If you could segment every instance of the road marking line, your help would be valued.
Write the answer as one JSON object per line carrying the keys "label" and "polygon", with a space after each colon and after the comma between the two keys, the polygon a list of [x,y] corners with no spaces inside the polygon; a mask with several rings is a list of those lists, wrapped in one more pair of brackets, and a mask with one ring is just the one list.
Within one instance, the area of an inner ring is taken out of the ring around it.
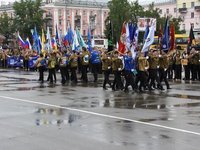
{"label": "road marking line", "polygon": [[129,121],[135,123],[146,125],[154,127],[157,127],[170,130],[181,132],[185,133],[192,134],[200,136],[200,133],[187,130],[175,128],[161,125],[157,124],[149,123],[127,118],[114,116],[98,113],[93,112],[79,109],[67,107],[65,107],[57,105],[45,103],[32,101],[31,100],[27,100],[16,98],[9,97],[5,96],[0,96],[0,98],[7,99],[14,101],[24,102],[33,104],[37,104],[46,106],[51,107],[59,108],[67,110],[79,112],[88,114],[97,116],[109,118],[114,119],[126,121]]}

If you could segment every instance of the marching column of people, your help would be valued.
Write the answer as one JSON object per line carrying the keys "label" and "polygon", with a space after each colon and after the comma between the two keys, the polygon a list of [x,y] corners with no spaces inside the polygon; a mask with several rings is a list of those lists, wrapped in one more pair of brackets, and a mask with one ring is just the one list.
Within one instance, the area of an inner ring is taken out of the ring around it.
{"label": "marching column of people", "polygon": [[[184,51],[176,50],[166,53],[161,50],[150,50],[147,55],[139,51],[134,59],[130,50],[125,53],[126,54],[121,54],[117,51],[108,52],[108,51],[95,48],[90,52],[83,46],[82,51],[72,51],[68,49],[60,51],[55,51],[48,53],[42,53],[36,62],[35,66],[38,68],[39,74],[39,80],[42,84],[44,81],[44,71],[48,69],[49,74],[47,79],[51,84],[56,82],[56,72],[58,68],[60,71],[61,79],[61,83],[64,84],[70,80],[75,83],[79,82],[77,78],[78,71],[78,67],[81,71],[81,79],[84,83],[88,83],[88,72],[91,71],[94,78],[94,82],[98,82],[98,74],[102,72],[104,73],[103,89],[107,90],[107,84],[111,87],[113,91],[120,90],[129,91],[129,85],[135,91],[153,90],[155,89],[164,90],[162,83],[164,81],[167,89],[171,88],[168,81],[173,79],[178,80],[183,79],[187,81],[190,80],[200,80],[200,52],[193,49],[190,51]],[[28,67],[30,58],[38,55],[35,51],[27,50],[7,50],[0,52],[0,63],[2,67],[7,67],[8,61],[10,57],[17,57],[16,62],[20,62],[23,58],[23,68],[27,71],[31,70]],[[112,83],[110,79],[112,73]],[[183,77],[183,70],[185,75]]]}

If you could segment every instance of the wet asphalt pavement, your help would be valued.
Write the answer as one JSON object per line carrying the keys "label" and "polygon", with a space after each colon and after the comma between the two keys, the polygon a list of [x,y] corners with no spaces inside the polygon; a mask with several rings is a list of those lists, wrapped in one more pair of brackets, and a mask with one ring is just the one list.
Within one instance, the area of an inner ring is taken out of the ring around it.
{"label": "wet asphalt pavement", "polygon": [[[200,150],[200,82],[187,83],[171,82],[171,90],[147,92],[145,93],[133,93],[131,90],[128,94],[121,91],[112,92],[111,89],[104,91],[101,86],[102,82],[102,77],[97,85],[92,82],[85,84],[79,82],[77,86],[70,83],[63,86],[60,83],[60,75],[57,74],[58,79],[56,84],[50,85],[47,83],[42,84],[38,83],[38,73],[34,72],[26,72],[12,69],[6,70],[0,69],[0,150],[95,150],[175,150]],[[90,77],[91,82],[94,79]]]}

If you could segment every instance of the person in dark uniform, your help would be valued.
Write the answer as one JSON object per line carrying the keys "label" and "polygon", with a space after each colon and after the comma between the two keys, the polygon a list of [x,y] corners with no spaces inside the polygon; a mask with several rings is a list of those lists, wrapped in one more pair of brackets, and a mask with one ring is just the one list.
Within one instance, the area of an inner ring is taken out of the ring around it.
{"label": "person in dark uniform", "polygon": [[82,70],[81,68],[82,72],[82,79],[86,84],[88,82],[87,71],[87,70],[89,66],[90,54],[88,50],[84,47],[82,49],[82,54],[80,54],[81,62],[81,66]]}
{"label": "person in dark uniform", "polygon": [[153,89],[152,87],[156,88],[156,86],[155,86],[157,82],[157,88],[161,90],[164,90],[160,82],[158,71],[159,67],[159,56],[157,50],[153,50],[153,51],[149,53],[149,60],[148,58],[149,64],[149,73],[150,87],[151,91]]}
{"label": "person in dark uniform", "polygon": [[24,57],[23,55],[24,59],[24,63],[23,61],[24,65],[24,70],[28,71],[29,69],[29,60],[30,54],[28,49],[26,49],[24,53]]}
{"label": "person in dark uniform", "polygon": [[41,53],[39,58],[37,60],[35,64],[35,67],[37,67],[39,71],[39,82],[40,80],[42,84],[44,81],[44,74],[46,63],[46,62],[45,58],[44,58],[42,53]]}
{"label": "person in dark uniform", "polygon": [[199,60],[199,56],[198,52],[194,49],[192,49],[191,52],[191,57],[190,55],[191,59],[191,64],[192,68],[191,66],[192,76],[192,81],[193,81],[197,80],[198,70]]}
{"label": "person in dark uniform", "polygon": [[112,87],[112,90],[115,91],[117,89],[121,89],[122,91],[123,87],[123,84],[121,78],[121,73],[123,68],[123,64],[122,59],[119,58],[118,51],[115,51],[113,56],[112,59],[112,70],[114,74],[114,79]]}
{"label": "person in dark uniform", "polygon": [[180,51],[177,51],[175,57],[175,79],[177,80],[181,80],[181,74],[182,70],[181,61],[182,58],[180,54]]}
{"label": "person in dark uniform", "polygon": [[76,51],[73,51],[70,57],[69,58],[69,63],[71,71],[71,81],[74,81],[72,82],[77,83],[77,73],[76,73],[78,65],[78,54],[77,56]]}
{"label": "person in dark uniform", "polygon": [[125,68],[124,66],[125,75],[125,79],[126,81],[124,91],[126,92],[130,91],[128,89],[128,86],[132,86],[133,91],[135,89],[134,78],[134,73],[136,73],[136,70],[134,60],[133,60],[131,51],[129,51],[128,50],[127,55],[124,56],[124,62]]}
{"label": "person in dark uniform", "polygon": [[91,55],[90,59],[92,71],[94,78],[94,82],[97,82],[98,78],[98,74],[101,66],[101,58],[100,53],[95,47],[93,51],[91,51]]}
{"label": "person in dark uniform", "polygon": [[174,68],[173,70],[174,62],[173,53],[169,53],[168,55],[168,58],[169,62],[168,60],[169,64],[167,71],[167,75],[168,79],[171,79],[169,80],[173,79],[174,74],[173,73],[173,72]]}
{"label": "person in dark uniform", "polygon": [[55,69],[56,61],[56,57],[54,52],[52,52],[51,51],[50,56],[48,60],[48,66],[49,74],[48,78],[51,84],[53,83],[53,75],[55,80],[54,82],[56,82],[56,77],[55,79],[56,74],[55,71],[56,73]]}
{"label": "person in dark uniform", "polygon": [[167,77],[167,70],[169,65],[169,61],[167,55],[164,51],[161,51],[159,57],[159,72],[160,82],[161,84],[164,79],[165,84],[167,88],[167,89],[171,89],[168,82]]}
{"label": "person in dark uniform", "polygon": [[107,90],[106,85],[107,84],[109,84],[111,88],[111,83],[109,79],[109,76],[111,72],[112,61],[110,56],[109,56],[108,52],[104,52],[102,55],[101,59],[102,63],[102,70],[104,74],[104,78],[103,87],[104,90]]}
{"label": "person in dark uniform", "polygon": [[70,74],[67,75],[68,70],[66,68],[67,64],[65,63],[67,63],[67,59],[64,52],[61,52],[59,60],[59,65],[61,76],[61,83],[64,84],[65,84],[68,79],[67,79],[69,75]]}

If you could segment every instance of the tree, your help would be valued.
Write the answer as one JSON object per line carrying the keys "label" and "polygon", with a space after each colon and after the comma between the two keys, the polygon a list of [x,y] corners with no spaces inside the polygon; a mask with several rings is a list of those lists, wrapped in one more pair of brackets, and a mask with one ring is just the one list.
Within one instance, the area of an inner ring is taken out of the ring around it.
{"label": "tree", "polygon": [[6,38],[4,42],[6,44],[8,44],[8,39],[12,38],[13,32],[14,34],[14,30],[12,24],[13,26],[13,21],[8,15],[5,11],[2,16],[0,18],[0,34],[2,34]]}
{"label": "tree", "polygon": [[27,37],[31,37],[31,29],[32,29],[36,26],[40,33],[41,31],[41,27],[42,27],[44,22],[43,19],[43,12],[44,12],[41,8],[41,6],[42,0],[34,0],[36,1],[28,0],[22,0],[19,2],[15,2],[13,6],[14,11],[15,15],[14,20],[14,26],[16,30],[20,32],[23,38]]}
{"label": "tree", "polygon": [[[109,14],[109,18],[111,21],[113,25],[113,34],[114,42],[118,41],[120,36],[121,32],[122,25],[124,21],[128,21],[129,20],[131,15],[130,14],[130,2],[129,4],[128,0],[113,0],[108,2],[108,6],[110,10]],[[108,25],[105,32],[106,35],[108,35],[109,29]],[[108,20],[107,21],[108,23]]]}

